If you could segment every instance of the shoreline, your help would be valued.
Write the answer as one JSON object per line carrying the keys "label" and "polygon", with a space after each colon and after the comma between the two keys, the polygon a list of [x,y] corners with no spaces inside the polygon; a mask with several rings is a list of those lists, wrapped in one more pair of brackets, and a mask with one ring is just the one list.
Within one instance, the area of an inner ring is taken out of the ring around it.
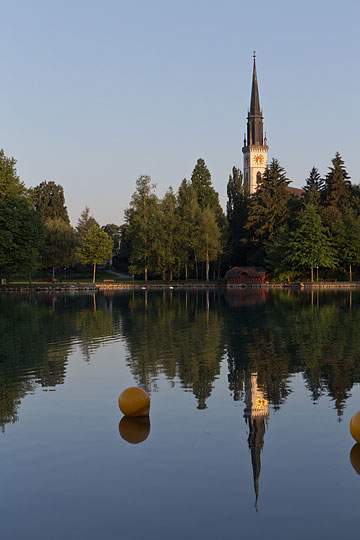
{"label": "shoreline", "polygon": [[299,290],[310,289],[355,289],[360,288],[360,282],[314,282],[278,283],[256,284],[238,284],[226,285],[226,283],[206,282],[192,283],[181,282],[159,283],[143,282],[141,283],[120,283],[74,284],[18,284],[9,284],[0,286],[0,293],[13,292],[92,292],[105,291],[128,290],[177,290],[210,289],[240,290],[263,289],[295,289]]}

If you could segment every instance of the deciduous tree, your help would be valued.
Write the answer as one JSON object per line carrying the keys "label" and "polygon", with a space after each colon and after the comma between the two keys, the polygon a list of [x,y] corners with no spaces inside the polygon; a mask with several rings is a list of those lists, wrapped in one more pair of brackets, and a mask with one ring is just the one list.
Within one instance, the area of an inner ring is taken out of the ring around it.
{"label": "deciduous tree", "polygon": [[113,243],[111,238],[109,238],[108,234],[102,230],[98,224],[94,224],[88,231],[82,240],[81,246],[77,250],[77,255],[81,263],[86,264],[93,264],[93,284],[96,280],[96,270],[97,264],[103,264],[111,260]]}
{"label": "deciduous tree", "polygon": [[69,266],[75,263],[76,259],[76,255],[75,251],[78,245],[78,240],[74,230],[70,224],[59,218],[55,219],[47,219],[45,223],[45,240],[42,251],[42,263],[45,268],[51,267],[52,271],[52,279],[55,279],[55,267],[60,266]]}
{"label": "deciduous tree", "polygon": [[131,245],[130,265],[129,269],[133,274],[144,273],[144,278],[147,282],[149,268],[151,269],[154,264],[154,244],[158,230],[158,199],[154,192],[155,186],[151,184],[151,176],[143,175],[138,178],[136,185],[137,188],[132,197],[129,208],[125,212],[125,217],[127,225],[126,235]]}
{"label": "deciduous tree", "polygon": [[38,267],[39,261],[39,252],[44,236],[44,226],[41,217],[37,214],[24,197],[12,197],[8,196],[0,201],[0,277],[8,279],[19,273],[24,274],[29,274]]}

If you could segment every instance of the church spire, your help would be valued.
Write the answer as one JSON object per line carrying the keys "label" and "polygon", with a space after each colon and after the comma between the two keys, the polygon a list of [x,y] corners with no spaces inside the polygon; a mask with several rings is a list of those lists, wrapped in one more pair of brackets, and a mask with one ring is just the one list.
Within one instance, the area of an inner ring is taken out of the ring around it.
{"label": "church spire", "polygon": [[258,86],[256,66],[256,54],[254,50],[253,57],[253,68],[252,89],[251,93],[250,114],[253,115],[257,115],[261,116],[261,115]]}
{"label": "church spire", "polygon": [[247,131],[242,150],[244,158],[244,179],[250,194],[254,193],[260,183],[267,166],[267,157],[268,147],[265,133],[265,140],[263,134],[263,120],[262,111],[260,107],[256,60],[256,55],[254,50],[253,57],[253,69],[250,106],[247,118]]}
{"label": "church spire", "polygon": [[250,146],[256,145],[257,146],[263,146],[263,121],[262,112],[260,108],[260,104],[258,86],[256,64],[256,55],[254,50],[253,59],[254,57],[253,66],[253,72],[250,109],[248,114],[247,135],[247,145]]}

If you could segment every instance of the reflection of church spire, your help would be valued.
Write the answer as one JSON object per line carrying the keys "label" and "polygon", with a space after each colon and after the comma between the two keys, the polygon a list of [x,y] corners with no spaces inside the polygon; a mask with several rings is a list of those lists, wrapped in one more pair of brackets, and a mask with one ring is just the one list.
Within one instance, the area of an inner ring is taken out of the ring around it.
{"label": "reflection of church spire", "polygon": [[253,473],[254,489],[256,498],[255,503],[256,511],[259,492],[259,480],[261,468],[261,453],[264,442],[264,437],[269,415],[269,403],[265,398],[263,392],[258,388],[257,381],[257,373],[252,373],[245,383],[245,405],[244,416],[249,426],[249,433],[248,442],[251,455]]}

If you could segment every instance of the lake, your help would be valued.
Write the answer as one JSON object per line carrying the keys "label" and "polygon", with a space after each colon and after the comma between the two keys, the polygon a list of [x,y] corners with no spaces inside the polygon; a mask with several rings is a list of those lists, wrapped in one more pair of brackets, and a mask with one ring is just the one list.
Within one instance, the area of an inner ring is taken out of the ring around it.
{"label": "lake", "polygon": [[[167,291],[142,290],[91,294],[0,294],[0,498],[1,538],[8,539],[166,539],[200,538],[206,540],[241,538],[308,539],[328,539],[357,537],[360,490],[360,445],[355,445],[349,433],[349,419],[360,407],[360,292],[354,291],[247,290]],[[151,397],[150,419],[123,419],[117,403],[119,394],[127,387],[137,385],[147,390]]]}

